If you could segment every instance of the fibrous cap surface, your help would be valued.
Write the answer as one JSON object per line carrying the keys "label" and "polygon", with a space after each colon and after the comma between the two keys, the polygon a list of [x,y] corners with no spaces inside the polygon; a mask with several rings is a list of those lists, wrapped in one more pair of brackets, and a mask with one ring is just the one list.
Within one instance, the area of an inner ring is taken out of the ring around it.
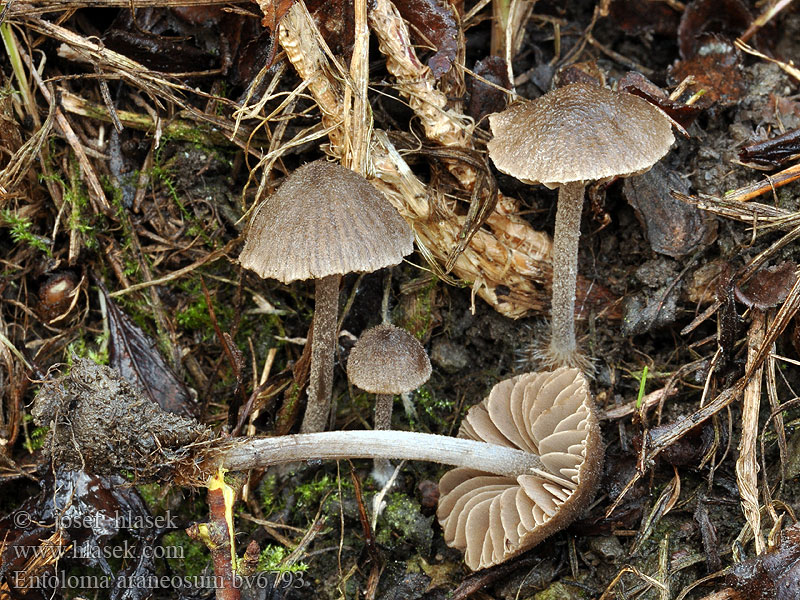
{"label": "fibrous cap surface", "polygon": [[431,364],[425,351],[419,341],[406,331],[390,324],[383,324],[370,329],[363,333],[350,353],[347,368],[348,378],[353,385],[368,392],[383,395],[404,393],[418,388],[427,381],[431,373]]}
{"label": "fibrous cap surface", "polygon": [[337,164],[319,160],[296,169],[276,191],[257,208],[249,229],[240,259],[242,266],[255,272],[263,278],[276,279],[284,283],[352,272],[370,272],[399,263],[403,257],[413,251],[414,233],[386,198],[365,179],[358,174]]}
{"label": "fibrous cap surface", "polygon": [[540,183],[552,188],[568,182],[598,180],[644,172],[667,153],[674,140],[669,119],[657,108],[643,99],[628,93],[615,92],[597,85],[581,82],[555,89],[533,101],[523,101],[489,117],[493,138],[488,144],[489,154],[499,170],[527,183]]}

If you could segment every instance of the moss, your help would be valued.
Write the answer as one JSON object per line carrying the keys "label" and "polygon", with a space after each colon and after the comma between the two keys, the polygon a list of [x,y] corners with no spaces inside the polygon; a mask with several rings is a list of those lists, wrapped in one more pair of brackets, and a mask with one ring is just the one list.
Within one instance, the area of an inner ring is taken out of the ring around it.
{"label": "moss", "polygon": [[25,244],[49,256],[52,256],[51,249],[52,241],[45,237],[37,234],[34,231],[33,223],[28,217],[20,216],[9,209],[4,209],[0,211],[0,224],[10,229],[10,235],[15,244]]}
{"label": "moss", "polygon": [[277,477],[273,474],[265,476],[260,485],[258,491],[261,501],[262,508],[265,515],[270,515],[284,508],[285,503],[279,495],[279,491],[277,483]]}
{"label": "moss", "polygon": [[560,582],[555,582],[546,589],[535,594],[533,600],[587,600],[592,597],[589,593],[583,591],[576,587],[572,587]]}
{"label": "moss", "polygon": [[28,452],[32,453],[37,450],[41,449],[44,444],[49,427],[45,426],[36,426],[29,429],[28,425],[32,420],[32,415],[25,413],[23,417],[26,427],[24,427],[25,437],[25,446]]}
{"label": "moss", "polygon": [[421,514],[421,507],[417,501],[401,493],[394,493],[389,496],[389,500],[379,520],[379,526],[376,539],[380,544],[390,547],[394,547],[403,544],[411,544],[417,553],[425,555],[429,553],[433,537],[432,522],[433,517],[426,517]]}
{"label": "moss", "polygon": [[295,499],[295,509],[297,513],[302,513],[306,511],[314,511],[326,494],[337,491],[338,487],[336,480],[333,476],[326,474],[318,479],[298,486],[294,491]]}
{"label": "moss", "polygon": [[98,364],[105,365],[109,364],[108,342],[109,336],[109,332],[105,332],[94,337],[94,341],[87,341],[86,337],[81,337],[67,346],[65,359],[68,365],[72,367],[76,358],[87,358]]}
{"label": "moss", "polygon": [[135,486],[139,494],[152,512],[157,507],[159,507],[162,501],[162,486],[156,483],[151,483],[147,484],[142,484]]}
{"label": "moss", "polygon": [[191,539],[183,530],[168,533],[164,535],[162,545],[167,548],[178,550],[176,557],[174,552],[167,552],[167,561],[172,571],[187,577],[196,577],[202,575],[209,565],[210,557],[207,549],[201,541]]}
{"label": "moss", "polygon": [[421,287],[411,296],[404,296],[396,311],[395,321],[400,326],[408,331],[420,341],[424,343],[428,338],[436,320],[434,313],[435,308],[436,288],[439,279],[431,278],[426,284]]}
{"label": "moss", "polygon": [[433,394],[427,386],[415,391],[412,403],[415,407],[421,422],[431,430],[436,431],[446,430],[452,417],[455,405],[455,401],[442,396]]}
{"label": "moss", "polygon": [[268,544],[261,552],[259,557],[258,570],[276,573],[295,573],[304,572],[308,569],[308,565],[302,562],[298,562],[291,564],[287,564],[286,559],[290,556],[290,551],[282,546]]}

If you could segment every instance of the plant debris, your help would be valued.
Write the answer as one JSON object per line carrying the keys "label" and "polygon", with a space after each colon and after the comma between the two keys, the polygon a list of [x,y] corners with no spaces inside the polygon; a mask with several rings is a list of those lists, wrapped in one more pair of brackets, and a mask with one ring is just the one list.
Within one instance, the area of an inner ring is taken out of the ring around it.
{"label": "plant debris", "polygon": [[116,474],[124,470],[131,470],[145,479],[157,474],[162,467],[169,472],[177,458],[175,452],[184,451],[186,446],[211,439],[213,432],[196,421],[162,411],[156,404],[145,398],[125,379],[116,371],[86,359],[77,359],[68,373],[42,385],[36,397],[32,413],[37,424],[51,427],[42,446],[52,463],[72,469],[86,469],[99,474]]}
{"label": "plant debris", "polygon": [[[0,596],[42,598],[92,597],[165,598],[208,596],[210,587],[122,585],[122,576],[229,576],[224,593],[243,598],[331,599],[560,598],[702,599],[796,596],[800,394],[800,280],[800,149],[800,2],[796,0],[585,0],[578,2],[483,0],[285,0],[176,6],[164,0],[76,0],[6,2],[0,13],[0,581]],[[550,318],[556,192],[508,178],[488,160],[489,116],[579,81],[638,96],[668,116],[677,141],[651,172],[589,186],[580,232],[575,305],[577,342],[585,350],[608,456],[597,496],[579,520],[524,555],[472,576],[435,521],[442,468],[416,460],[399,465],[386,488],[371,476],[372,461],[310,460],[266,467],[300,426],[306,408],[315,303],[312,284],[259,279],[237,261],[256,208],[305,164],[327,161],[362,174],[414,231],[415,251],[396,267],[345,276],[332,300],[340,309],[333,342],[332,404],[321,420],[339,436],[371,429],[372,399],[345,379],[350,351],[363,332],[386,321],[407,330],[432,354],[433,375],[422,387],[391,399],[393,428],[454,437],[467,413],[501,380],[540,369]],[[110,511],[154,516],[168,508],[186,517],[164,540],[160,531],[106,526]],[[114,589],[60,585],[25,590],[10,577],[19,570],[28,576],[110,576]],[[109,551],[126,542],[137,548],[125,561],[72,556],[74,548]],[[181,561],[143,559],[161,544],[186,551]],[[59,515],[98,519],[99,526],[56,526]],[[237,447],[245,472],[217,472]],[[33,561],[14,554],[25,546],[49,557]],[[270,450],[255,457],[246,453],[256,439]],[[212,513],[204,489],[215,475]],[[14,522],[24,511],[37,519],[25,526]]]}

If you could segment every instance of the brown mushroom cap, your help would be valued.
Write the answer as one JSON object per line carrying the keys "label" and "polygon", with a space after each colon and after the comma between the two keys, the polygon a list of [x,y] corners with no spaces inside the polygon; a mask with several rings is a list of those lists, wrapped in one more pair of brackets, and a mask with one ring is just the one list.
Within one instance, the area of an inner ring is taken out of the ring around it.
{"label": "brown mushroom cap", "polygon": [[589,503],[599,481],[603,457],[602,439],[587,381],[578,369],[562,368],[555,371],[524,374],[496,384],[487,399],[469,410],[458,436],[512,447],[538,454],[547,471],[537,474],[521,475],[515,478],[495,475],[463,467],[450,470],[440,481],[440,498],[437,516],[442,526],[446,543],[464,551],[466,565],[474,570],[498,564],[532,547],[548,536],[570,524]]}
{"label": "brown mushroom cap", "polygon": [[369,272],[400,263],[404,255],[412,253],[414,237],[412,230],[386,198],[365,179],[358,174],[337,164],[319,160],[296,169],[276,191],[259,206],[252,220],[240,258],[242,266],[255,272],[263,278],[277,279],[283,283],[352,272]]}
{"label": "brown mushroom cap", "polygon": [[349,357],[347,367],[348,378],[353,385],[368,392],[383,395],[398,394],[417,389],[429,379],[431,372],[431,364],[425,351],[419,341],[406,331],[391,324],[382,324],[365,331],[354,346]]}
{"label": "brown mushroom cap", "polygon": [[666,154],[674,140],[669,119],[657,108],[643,99],[628,93],[613,92],[603,87],[585,82],[578,82],[554,90],[533,101],[519,102],[489,117],[493,138],[488,144],[489,154],[499,170],[527,183],[540,183],[552,188],[568,182],[598,180],[616,176],[626,176],[645,171]]}

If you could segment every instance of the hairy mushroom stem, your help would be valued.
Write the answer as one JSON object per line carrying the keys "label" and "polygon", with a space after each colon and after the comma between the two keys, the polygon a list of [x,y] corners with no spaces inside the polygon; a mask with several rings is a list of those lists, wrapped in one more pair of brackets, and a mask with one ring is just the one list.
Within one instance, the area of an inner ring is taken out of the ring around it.
{"label": "hairy mushroom stem", "polygon": [[529,474],[536,474],[560,484],[565,484],[563,477],[550,473],[537,454],[509,447],[472,440],[432,434],[391,430],[377,431],[347,430],[252,439],[235,442],[227,448],[221,450],[214,460],[220,461],[222,467],[231,470],[246,470],[305,460],[360,458],[422,460],[469,468],[494,474],[512,477]]}
{"label": "hairy mushroom stem", "polygon": [[333,375],[333,368],[338,310],[338,294],[342,275],[334,274],[316,280],[314,313],[312,325],[312,349],[311,368],[308,392],[307,406],[301,427],[301,432],[310,433],[323,431],[328,423]]}
{"label": "hairy mushroom stem", "polygon": [[375,399],[374,420],[374,426],[376,430],[387,430],[391,428],[391,420],[392,416],[394,399],[393,395],[387,394],[378,394]]}
{"label": "hairy mushroom stem", "polygon": [[585,190],[585,182],[577,181],[563,184],[559,188],[552,253],[553,273],[551,315],[551,336],[547,353],[547,359],[551,366],[582,366],[576,342],[575,323],[576,279],[577,279],[580,226]]}

